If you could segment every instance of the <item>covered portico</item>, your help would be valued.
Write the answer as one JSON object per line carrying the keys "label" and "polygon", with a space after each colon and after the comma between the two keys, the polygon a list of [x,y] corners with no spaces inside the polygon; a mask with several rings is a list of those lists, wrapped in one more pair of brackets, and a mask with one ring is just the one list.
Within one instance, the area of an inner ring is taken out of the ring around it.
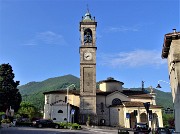
{"label": "covered portico", "polygon": [[134,127],[136,122],[146,122],[148,123],[150,128],[153,129],[157,128],[158,127],[163,127],[163,123],[162,116],[161,107],[159,106],[154,105],[150,105],[150,107],[149,111],[152,111],[149,113],[148,114],[143,104],[143,102],[125,102],[124,105],[124,109],[123,107],[124,113],[124,117],[125,127],[128,128],[132,128]]}

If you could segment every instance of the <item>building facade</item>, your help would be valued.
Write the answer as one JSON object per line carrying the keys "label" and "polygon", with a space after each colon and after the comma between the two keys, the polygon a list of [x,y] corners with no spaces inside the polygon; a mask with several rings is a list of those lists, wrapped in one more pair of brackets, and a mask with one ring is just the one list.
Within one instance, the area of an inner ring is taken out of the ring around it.
{"label": "building facade", "polygon": [[169,77],[170,81],[172,95],[173,99],[175,115],[175,131],[180,133],[180,98],[180,32],[176,32],[175,28],[174,31],[171,33],[166,34],[164,38],[164,42],[162,52],[162,58],[167,58],[168,62]]}
{"label": "building facade", "polygon": [[[111,77],[107,79],[99,82],[99,89],[96,89],[96,121],[92,117],[90,122],[94,125],[117,126],[127,128],[133,128],[136,122],[147,122],[151,128],[163,127],[162,114],[162,107],[156,105],[155,98],[156,94],[152,92],[148,92],[145,90],[123,90],[122,86],[124,82],[117,81]],[[79,118],[80,110],[80,90],[70,90],[68,95],[69,100],[68,111],[67,110],[67,105],[65,102],[66,90],[60,90],[58,91],[52,91],[43,93],[45,94],[44,118],[53,120],[57,122],[64,122],[67,118],[67,113],[69,118],[68,122],[77,122],[83,124],[82,118]],[[150,104],[149,111],[149,116],[143,104],[147,102],[151,103]],[[74,111],[74,113],[71,112]]]}

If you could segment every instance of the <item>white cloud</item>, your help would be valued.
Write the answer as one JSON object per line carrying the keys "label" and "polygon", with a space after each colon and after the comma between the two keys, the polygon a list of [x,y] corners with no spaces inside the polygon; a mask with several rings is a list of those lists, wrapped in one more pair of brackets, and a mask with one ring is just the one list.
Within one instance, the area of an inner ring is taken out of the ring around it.
{"label": "white cloud", "polygon": [[42,42],[46,44],[62,45],[66,42],[65,41],[62,35],[54,33],[55,32],[49,31],[45,31],[47,32],[38,33],[36,36],[37,40]]}
{"label": "white cloud", "polygon": [[114,67],[124,67],[122,66],[131,67],[136,67],[149,65],[154,66],[158,66],[166,63],[166,60],[161,59],[161,53],[159,51],[155,50],[133,50],[135,51],[127,52],[122,52],[115,54],[103,54],[98,58],[103,57],[103,58],[99,60],[101,61],[100,64],[102,65]]}
{"label": "white cloud", "polygon": [[66,45],[66,41],[64,40],[63,36],[54,32],[50,31],[44,31],[46,32],[37,33],[34,37],[34,38],[28,41],[28,42],[22,45],[30,46],[42,44],[53,45]]}
{"label": "white cloud", "polygon": [[139,27],[137,26],[129,27],[125,26],[121,26],[119,27],[109,27],[105,29],[105,32],[125,32],[130,31],[131,32],[135,32],[139,31]]}
{"label": "white cloud", "polygon": [[27,43],[23,44],[25,46],[33,46],[37,45],[36,41],[35,40],[31,40]]}

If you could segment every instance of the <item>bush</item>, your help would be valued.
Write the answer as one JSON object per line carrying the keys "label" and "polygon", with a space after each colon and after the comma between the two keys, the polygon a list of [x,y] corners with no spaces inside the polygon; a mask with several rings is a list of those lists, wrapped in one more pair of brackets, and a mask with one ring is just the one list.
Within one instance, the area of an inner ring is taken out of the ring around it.
{"label": "bush", "polygon": [[79,124],[75,123],[74,123],[71,125],[72,129],[81,129],[81,126]]}
{"label": "bush", "polygon": [[2,118],[1,123],[10,123],[10,120],[8,119],[3,119]]}
{"label": "bush", "polygon": [[81,126],[79,124],[75,123],[68,123],[68,124],[65,122],[61,122],[57,124],[61,125],[60,126],[60,128],[68,128],[77,129],[81,129]]}
{"label": "bush", "polygon": [[65,122],[57,122],[60,126],[60,128],[67,128],[67,123]]}

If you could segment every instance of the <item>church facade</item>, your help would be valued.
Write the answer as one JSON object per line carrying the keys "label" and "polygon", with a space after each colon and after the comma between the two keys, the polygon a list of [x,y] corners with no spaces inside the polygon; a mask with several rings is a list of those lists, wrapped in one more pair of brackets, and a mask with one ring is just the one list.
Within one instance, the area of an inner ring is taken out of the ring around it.
{"label": "church facade", "polygon": [[[162,114],[161,107],[156,105],[155,96],[157,95],[153,91],[149,92],[142,90],[123,90],[122,86],[124,82],[117,81],[111,77],[107,79],[99,82],[98,81],[99,87],[96,91],[96,116],[95,114],[96,119],[91,118],[91,124],[95,125],[118,126],[128,128],[133,128],[136,122],[147,122],[151,128],[163,127]],[[56,91],[51,91],[43,93],[45,94],[44,118],[53,120],[56,122],[62,122],[66,121],[71,122],[77,122],[83,125],[83,119],[79,117],[80,113],[80,90],[69,90],[68,97],[68,101],[69,105],[68,106],[65,100],[68,91],[64,90],[58,90]],[[150,103],[149,114],[147,112],[144,106],[144,103]]]}
{"label": "church facade", "polygon": [[[115,79],[110,77],[105,80],[98,82],[99,88],[97,88],[96,77],[96,49],[97,51],[96,42],[96,31],[97,23],[88,11],[82,19],[80,23],[80,27],[81,41],[79,49],[80,57],[80,90],[68,90],[68,92],[64,90],[45,92],[44,118],[53,120],[57,122],[62,122],[66,121],[71,122],[77,122],[81,124],[85,124],[89,118],[91,124],[96,125],[119,126],[127,128],[133,128],[136,122],[147,122],[150,127],[154,128],[159,127],[163,127],[161,107],[156,105],[155,98],[156,94],[152,92],[148,92],[144,90],[139,91],[129,90],[123,90],[122,86],[124,83]],[[149,111],[144,107],[147,103]]]}

